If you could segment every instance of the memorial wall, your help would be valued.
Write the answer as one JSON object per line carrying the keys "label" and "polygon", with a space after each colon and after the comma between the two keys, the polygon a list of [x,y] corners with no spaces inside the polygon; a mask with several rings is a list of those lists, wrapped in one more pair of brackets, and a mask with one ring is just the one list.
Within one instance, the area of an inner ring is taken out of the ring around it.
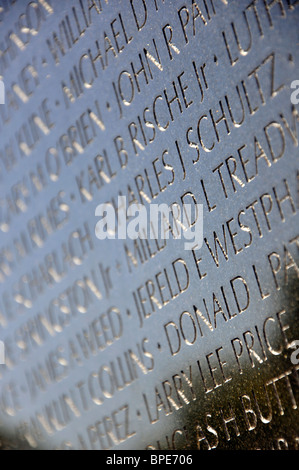
{"label": "memorial wall", "polygon": [[299,444],[299,326],[298,322],[299,282],[299,176],[298,155],[299,127],[299,0],[2,0],[0,8],[0,448],[106,450],[297,449]]}

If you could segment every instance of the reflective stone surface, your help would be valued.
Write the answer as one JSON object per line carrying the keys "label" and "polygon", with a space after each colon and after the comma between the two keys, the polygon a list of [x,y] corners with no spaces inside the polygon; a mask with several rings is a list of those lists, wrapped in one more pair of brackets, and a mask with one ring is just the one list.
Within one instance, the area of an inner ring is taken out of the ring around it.
{"label": "reflective stone surface", "polygon": [[[0,3],[0,74],[5,87],[5,104],[0,104],[0,337],[5,349],[5,364],[1,364],[0,432],[3,437],[2,447],[57,449],[294,449],[298,447],[298,350],[299,339],[298,316],[298,123],[298,1],[177,0],[7,1]],[[95,235],[97,205],[111,202],[115,207],[121,194],[129,203],[166,204],[174,210],[184,204],[203,204],[203,244],[186,251],[183,239],[176,239],[171,229],[168,239],[98,239]]]}

